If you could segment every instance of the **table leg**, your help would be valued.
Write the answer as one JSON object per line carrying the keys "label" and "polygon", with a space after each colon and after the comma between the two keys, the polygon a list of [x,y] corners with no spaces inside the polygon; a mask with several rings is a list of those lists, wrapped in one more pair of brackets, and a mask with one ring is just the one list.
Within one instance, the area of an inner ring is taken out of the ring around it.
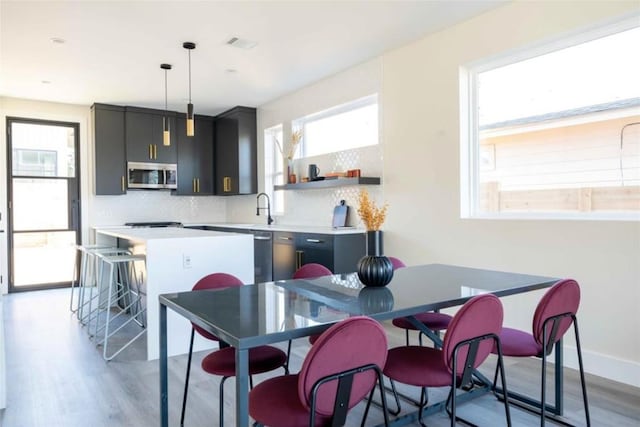
{"label": "table leg", "polygon": [[161,427],[168,427],[168,395],[167,350],[167,307],[160,303],[159,318],[159,331],[160,335],[159,340],[159,352],[160,386],[160,396],[161,418]]}
{"label": "table leg", "polygon": [[236,427],[246,427],[249,425],[248,409],[248,395],[249,391],[248,376],[248,349],[236,349]]}

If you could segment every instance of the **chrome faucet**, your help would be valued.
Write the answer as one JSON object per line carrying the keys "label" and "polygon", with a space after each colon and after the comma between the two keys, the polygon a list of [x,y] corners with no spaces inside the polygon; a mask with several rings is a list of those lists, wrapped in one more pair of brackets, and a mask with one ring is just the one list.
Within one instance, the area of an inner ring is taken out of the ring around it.
{"label": "chrome faucet", "polygon": [[[262,210],[266,209],[267,211],[267,224],[270,225],[274,222],[273,218],[271,217],[270,208],[270,199],[267,193],[262,192],[257,195],[257,200],[256,215],[259,216],[260,214],[260,210]],[[260,207],[260,198],[261,196],[265,196],[267,201],[267,207]]]}

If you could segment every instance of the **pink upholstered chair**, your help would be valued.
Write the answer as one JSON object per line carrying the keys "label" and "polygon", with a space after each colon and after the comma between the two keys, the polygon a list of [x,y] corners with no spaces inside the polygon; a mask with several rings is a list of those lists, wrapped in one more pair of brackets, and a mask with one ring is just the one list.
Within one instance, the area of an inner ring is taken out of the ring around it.
{"label": "pink upholstered chair", "polygon": [[[197,325],[192,324],[187,366],[180,425],[184,426],[185,413],[195,332],[210,340],[219,341],[219,349],[207,355],[202,361],[202,369],[209,374],[221,376],[219,395],[219,425],[224,427],[224,383],[226,379],[235,375],[235,349],[222,341],[214,335],[209,333]],[[284,367],[286,372],[286,355],[281,349],[267,345],[249,349],[249,375],[262,373]],[[232,275],[224,273],[216,273],[205,276],[194,285],[193,290],[208,290],[242,286],[243,284],[239,279]]]}
{"label": "pink upholstered chair", "polygon": [[377,381],[380,387],[385,423],[388,424],[381,369],[385,364],[387,352],[387,340],[385,332],[379,323],[365,316],[355,316],[333,325],[320,336],[305,358],[299,374],[282,376],[266,380],[255,387],[249,394],[249,413],[258,426],[281,427],[322,426],[344,426],[348,411],[369,395],[369,399],[363,418],[363,426],[368,413],[370,401]]}
{"label": "pink upholstered chair", "polygon": [[[301,266],[294,274],[292,279],[300,279],[313,278],[331,275],[334,274],[328,268],[323,265],[316,263],[311,263]],[[309,341],[312,345],[317,340],[320,335],[319,334],[309,336]]]}
{"label": "pink upholstered chair", "polygon": [[[504,396],[506,395],[506,387],[499,335],[502,327],[503,309],[500,300],[492,294],[483,294],[470,299],[454,316],[445,335],[442,349],[418,346],[401,346],[389,350],[384,374],[395,381],[420,387],[421,391],[419,421],[423,426],[422,411],[428,400],[426,387],[452,386],[447,402],[450,407],[451,427],[456,425],[456,389],[471,384],[473,371],[488,357],[494,347],[498,350],[498,367],[501,377]],[[508,400],[504,398],[505,412],[508,426],[511,424]]]}
{"label": "pink upholstered chair", "polygon": [[[414,316],[417,320],[431,330],[436,331],[447,329],[452,317],[446,314],[437,312],[427,312],[423,313],[420,313]],[[405,329],[406,345],[409,346],[409,330],[420,330],[408,319],[404,317],[402,318],[396,318],[392,320],[392,324],[398,328]],[[399,259],[395,257],[389,256],[394,268],[394,270],[406,267],[406,265]],[[418,336],[420,345],[422,345],[422,332],[419,332]]]}
{"label": "pink upholstered chair", "polygon": [[[558,282],[546,292],[538,304],[533,317],[532,333],[510,328],[503,328],[500,337],[503,355],[514,357],[538,357],[542,358],[541,397],[540,402],[545,402],[546,394],[546,359],[553,349],[554,345],[564,336],[573,323],[574,329],[586,420],[588,427],[590,423],[587,394],[577,320],[576,315],[580,301],[580,289],[578,283],[572,279],[565,279]],[[544,426],[546,411],[545,405],[540,404],[541,425]]]}

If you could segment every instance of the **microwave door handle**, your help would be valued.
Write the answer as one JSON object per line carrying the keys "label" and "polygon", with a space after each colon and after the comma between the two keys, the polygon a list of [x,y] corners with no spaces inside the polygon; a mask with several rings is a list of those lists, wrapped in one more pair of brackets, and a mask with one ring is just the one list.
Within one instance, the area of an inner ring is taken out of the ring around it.
{"label": "microwave door handle", "polygon": [[168,186],[167,174],[167,170],[165,169],[163,169],[163,178],[162,187],[165,188]]}

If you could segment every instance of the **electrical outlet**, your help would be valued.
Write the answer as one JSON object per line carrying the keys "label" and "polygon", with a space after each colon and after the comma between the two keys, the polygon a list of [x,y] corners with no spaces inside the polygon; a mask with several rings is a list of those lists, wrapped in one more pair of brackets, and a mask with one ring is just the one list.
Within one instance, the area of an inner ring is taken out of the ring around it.
{"label": "electrical outlet", "polygon": [[186,254],[183,254],[183,268],[186,269],[190,269],[192,266],[191,256]]}

